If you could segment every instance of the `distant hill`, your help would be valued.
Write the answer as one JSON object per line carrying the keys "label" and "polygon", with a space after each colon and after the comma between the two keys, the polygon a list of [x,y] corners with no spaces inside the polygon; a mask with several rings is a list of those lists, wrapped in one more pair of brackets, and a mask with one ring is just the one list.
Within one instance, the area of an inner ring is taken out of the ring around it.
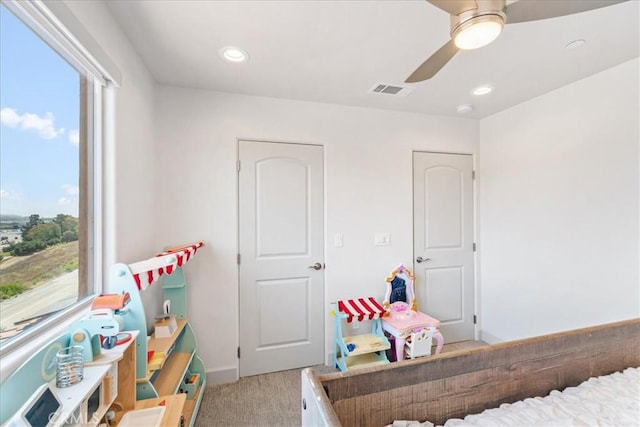
{"label": "distant hill", "polygon": [[0,214],[0,222],[7,223],[11,223],[16,222],[21,224],[23,223],[27,223],[29,219],[28,217],[20,216],[21,215],[4,214]]}

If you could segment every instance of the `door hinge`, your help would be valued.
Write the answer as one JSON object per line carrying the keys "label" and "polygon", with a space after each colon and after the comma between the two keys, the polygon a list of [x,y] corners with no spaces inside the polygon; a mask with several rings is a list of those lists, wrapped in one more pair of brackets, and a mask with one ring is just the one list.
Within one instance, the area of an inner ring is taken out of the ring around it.
{"label": "door hinge", "polygon": [[474,171],[476,170],[472,171],[472,180],[475,180],[476,178],[476,171]]}
{"label": "door hinge", "polygon": [[237,358],[240,359],[240,347],[237,347]]}
{"label": "door hinge", "polygon": [[241,168],[241,162],[239,159],[237,162],[237,172],[240,172]]}
{"label": "door hinge", "polygon": [[473,244],[473,251],[475,252],[477,248],[477,246],[475,242]]}
{"label": "door hinge", "polygon": [[240,265],[241,261],[241,254],[238,253],[237,256],[237,264]]}
{"label": "door hinge", "polygon": [[477,317],[474,313],[473,318],[473,324],[477,324]]}

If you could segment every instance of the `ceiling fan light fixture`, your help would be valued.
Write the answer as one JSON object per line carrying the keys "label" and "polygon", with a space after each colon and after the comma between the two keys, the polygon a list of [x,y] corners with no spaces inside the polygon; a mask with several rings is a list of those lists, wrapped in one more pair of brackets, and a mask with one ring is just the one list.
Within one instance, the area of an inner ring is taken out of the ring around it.
{"label": "ceiling fan light fixture", "polygon": [[488,14],[473,17],[461,23],[452,30],[452,37],[455,44],[459,49],[468,50],[476,49],[487,45],[494,41],[501,33],[504,25],[504,19],[501,15],[495,14]]}

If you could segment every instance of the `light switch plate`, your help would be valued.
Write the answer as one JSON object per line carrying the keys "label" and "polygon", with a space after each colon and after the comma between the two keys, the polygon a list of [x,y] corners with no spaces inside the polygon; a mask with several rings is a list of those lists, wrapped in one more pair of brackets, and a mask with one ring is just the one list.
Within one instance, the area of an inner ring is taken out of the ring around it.
{"label": "light switch plate", "polygon": [[337,247],[343,247],[343,234],[339,233],[338,233],[334,235],[334,246]]}
{"label": "light switch plate", "polygon": [[390,246],[390,234],[388,233],[375,233],[374,238],[374,242],[375,246]]}

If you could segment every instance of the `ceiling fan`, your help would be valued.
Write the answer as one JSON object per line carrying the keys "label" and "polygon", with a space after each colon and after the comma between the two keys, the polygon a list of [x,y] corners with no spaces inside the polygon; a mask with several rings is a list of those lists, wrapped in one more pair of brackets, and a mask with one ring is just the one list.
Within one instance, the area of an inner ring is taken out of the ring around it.
{"label": "ceiling fan", "polygon": [[451,15],[451,39],[434,54],[423,63],[406,79],[405,83],[413,83],[430,79],[454,57],[459,50],[468,50],[483,47],[494,41],[500,34],[505,24],[539,20],[562,16],[591,10],[624,2],[629,0],[556,0],[550,1],[520,0],[507,6],[505,0],[426,0],[430,3]]}

